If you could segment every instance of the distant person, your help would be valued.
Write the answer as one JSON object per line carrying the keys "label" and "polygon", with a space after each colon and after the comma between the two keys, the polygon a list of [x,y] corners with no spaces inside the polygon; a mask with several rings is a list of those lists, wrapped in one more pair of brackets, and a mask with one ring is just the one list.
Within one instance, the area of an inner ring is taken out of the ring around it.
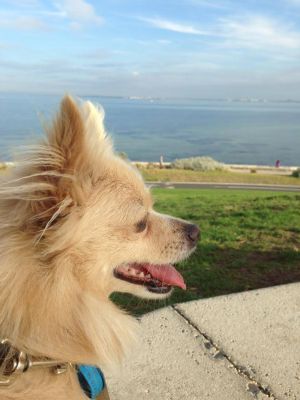
{"label": "distant person", "polygon": [[164,162],[163,155],[160,156],[160,161],[159,165],[160,169],[164,168]]}
{"label": "distant person", "polygon": [[281,163],[280,160],[277,160],[275,164],[275,167],[278,168],[279,168]]}

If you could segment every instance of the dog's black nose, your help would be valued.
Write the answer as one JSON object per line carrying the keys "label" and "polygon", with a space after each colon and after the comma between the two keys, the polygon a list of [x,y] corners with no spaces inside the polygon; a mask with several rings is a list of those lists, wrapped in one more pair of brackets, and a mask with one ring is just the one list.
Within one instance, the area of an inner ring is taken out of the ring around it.
{"label": "dog's black nose", "polygon": [[194,244],[199,240],[200,236],[200,230],[197,225],[192,224],[188,224],[186,227],[186,233],[189,240]]}

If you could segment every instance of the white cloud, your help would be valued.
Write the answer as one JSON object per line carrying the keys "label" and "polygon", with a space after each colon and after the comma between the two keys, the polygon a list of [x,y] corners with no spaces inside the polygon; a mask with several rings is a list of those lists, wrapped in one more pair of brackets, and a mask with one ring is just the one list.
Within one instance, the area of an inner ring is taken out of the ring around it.
{"label": "white cloud", "polygon": [[62,16],[71,20],[71,28],[77,29],[81,27],[81,24],[89,23],[100,24],[104,22],[103,18],[97,14],[94,8],[91,4],[84,0],[63,0],[55,3],[56,7],[60,12]]}
{"label": "white cloud", "polygon": [[158,18],[149,18],[139,17],[138,19],[142,21],[146,22],[155,27],[161,29],[180,33],[196,35],[209,35],[210,33],[199,29],[194,27],[192,25],[179,23],[164,19]]}
{"label": "white cloud", "polygon": [[300,33],[272,19],[260,16],[249,16],[247,17],[242,17],[238,19],[226,19],[221,21],[221,28],[222,34],[227,40],[226,44],[235,47],[245,47],[257,49],[261,48],[272,49],[276,48],[296,50],[294,49],[300,49]]}
{"label": "white cloud", "polygon": [[50,28],[49,27],[44,21],[39,18],[32,16],[17,16],[4,13],[0,13],[0,27],[11,29],[22,30],[47,30]]}
{"label": "white cloud", "polygon": [[68,20],[70,29],[79,30],[84,26],[93,24],[98,25],[103,23],[103,18],[97,14],[93,6],[85,0],[54,0],[53,3],[56,9],[45,8],[39,0],[10,0],[9,2],[17,6],[10,11],[0,11],[0,27],[10,28],[18,30],[50,30],[50,25],[53,30],[58,19],[64,19]]}

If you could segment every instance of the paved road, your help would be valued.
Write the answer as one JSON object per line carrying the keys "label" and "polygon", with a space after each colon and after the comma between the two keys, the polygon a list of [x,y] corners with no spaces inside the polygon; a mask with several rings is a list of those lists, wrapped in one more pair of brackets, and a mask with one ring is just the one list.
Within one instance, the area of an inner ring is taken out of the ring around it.
{"label": "paved road", "polygon": [[249,190],[260,190],[269,191],[292,192],[300,192],[300,186],[290,185],[274,185],[252,184],[225,183],[209,183],[187,182],[147,182],[147,186],[148,185],[152,187],[169,188],[169,189],[176,188],[182,188],[205,189],[216,189]]}

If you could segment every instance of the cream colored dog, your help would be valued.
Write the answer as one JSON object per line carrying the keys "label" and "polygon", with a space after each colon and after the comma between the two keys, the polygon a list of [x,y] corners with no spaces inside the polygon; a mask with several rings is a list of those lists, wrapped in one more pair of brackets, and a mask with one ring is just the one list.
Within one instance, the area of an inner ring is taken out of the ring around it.
{"label": "cream colored dog", "polygon": [[[0,197],[0,338],[8,338],[15,348],[23,350],[34,358],[45,357],[75,364],[104,365],[119,361],[130,344],[136,329],[135,320],[116,307],[109,299],[111,292],[126,292],[151,299],[163,298],[170,294],[173,285],[185,288],[183,278],[170,264],[186,258],[195,248],[199,235],[198,228],[181,220],[157,213],[152,208],[151,196],[137,170],[114,153],[110,139],[106,135],[103,124],[103,112],[87,101],[77,105],[71,97],[64,97],[60,111],[52,126],[47,129],[47,139],[41,144],[28,150],[23,160],[2,180]],[[86,399],[79,385],[75,369],[69,368],[67,372],[59,376],[54,375],[50,369],[33,369],[21,374],[8,386],[0,386],[0,399],[44,400],[63,399],[69,400]]]}

